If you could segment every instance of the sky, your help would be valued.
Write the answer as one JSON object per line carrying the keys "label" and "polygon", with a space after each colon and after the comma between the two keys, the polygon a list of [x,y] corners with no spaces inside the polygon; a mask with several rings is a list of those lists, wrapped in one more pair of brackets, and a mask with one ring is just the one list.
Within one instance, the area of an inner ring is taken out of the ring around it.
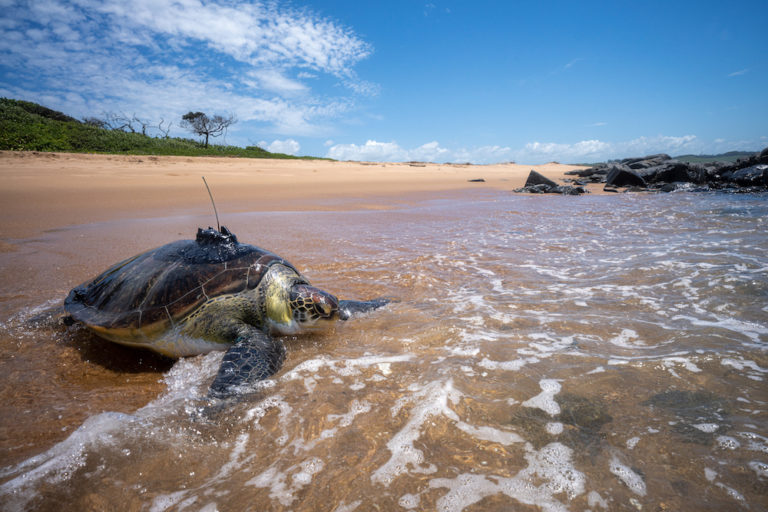
{"label": "sky", "polygon": [[182,114],[193,111],[236,116],[237,122],[216,142],[242,146],[257,145],[272,151],[345,160],[498,163],[593,162],[662,152],[674,155],[768,148],[768,7],[764,1],[642,1],[578,2],[455,0],[313,0],[288,2],[252,0],[60,0],[19,1],[0,0],[0,96],[36,102],[78,118],[120,113],[154,123],[173,123],[170,135],[194,137],[179,126]]}

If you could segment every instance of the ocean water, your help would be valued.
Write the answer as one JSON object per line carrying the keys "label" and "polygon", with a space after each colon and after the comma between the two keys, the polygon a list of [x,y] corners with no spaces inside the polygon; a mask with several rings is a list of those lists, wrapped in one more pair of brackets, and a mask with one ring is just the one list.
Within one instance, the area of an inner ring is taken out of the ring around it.
{"label": "ocean water", "polygon": [[404,511],[767,510],[768,501],[768,201],[765,195],[692,194],[537,197],[478,191],[402,201],[380,210],[227,214],[226,224],[244,241],[273,250],[298,266],[315,284],[344,298],[395,297],[398,301],[377,312],[342,323],[326,333],[284,338],[289,352],[282,370],[234,404],[210,409],[204,399],[222,353],[171,361],[103,343],[80,328],[58,326],[48,315],[74,285],[131,253],[167,242],[207,220],[175,218],[68,227],[33,239],[11,241],[18,249],[2,254],[0,393],[0,510],[59,510],[64,502],[73,510],[145,510]]}

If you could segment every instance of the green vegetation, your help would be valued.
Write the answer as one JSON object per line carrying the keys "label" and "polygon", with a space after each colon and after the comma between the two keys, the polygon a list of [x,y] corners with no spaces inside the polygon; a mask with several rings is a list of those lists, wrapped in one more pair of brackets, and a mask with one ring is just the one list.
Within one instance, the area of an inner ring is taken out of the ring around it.
{"label": "green vegetation", "polygon": [[755,154],[755,152],[731,151],[726,153],[714,155],[684,155],[673,157],[677,160],[689,163],[699,163],[722,162],[734,163],[738,158],[745,159]]}
{"label": "green vegetation", "polygon": [[309,159],[313,157],[299,157],[278,153],[271,153],[254,145],[243,148],[235,146],[211,145],[207,147],[195,140],[169,137],[154,137],[122,130],[112,130],[79,121],[69,116],[34,103],[12,99],[0,98],[0,150],[125,154],[192,156],[225,156],[255,158],[298,158]]}

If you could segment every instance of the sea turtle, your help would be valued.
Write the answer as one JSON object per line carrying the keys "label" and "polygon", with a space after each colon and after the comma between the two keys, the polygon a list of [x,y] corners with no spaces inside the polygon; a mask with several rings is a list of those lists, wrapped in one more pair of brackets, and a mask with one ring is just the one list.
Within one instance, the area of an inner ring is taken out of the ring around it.
{"label": "sea turtle", "polygon": [[386,299],[363,301],[338,300],[335,296],[312,286],[291,263],[270,252],[252,245],[239,243],[235,235],[223,226],[219,229],[198,229],[196,239],[176,241],[117,263],[95,278],[71,290],[65,301],[65,309],[70,316],[104,339],[124,345],[146,348],[170,357],[190,356],[217,350],[227,350],[209,392],[210,397],[221,398],[233,395],[239,386],[267,378],[279,369],[285,357],[285,349],[281,340],[273,335],[293,334],[303,330],[313,329],[337,319],[345,320],[355,313],[370,311],[389,303]]}

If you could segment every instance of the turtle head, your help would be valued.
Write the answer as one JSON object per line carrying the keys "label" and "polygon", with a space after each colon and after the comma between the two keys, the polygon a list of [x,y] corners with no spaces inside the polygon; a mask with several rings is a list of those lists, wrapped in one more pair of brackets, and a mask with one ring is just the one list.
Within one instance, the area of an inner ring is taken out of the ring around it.
{"label": "turtle head", "polygon": [[320,289],[308,284],[299,283],[291,287],[290,294],[290,305],[293,318],[302,329],[310,328],[322,325],[328,321],[338,320],[339,314],[339,306],[338,299],[334,296]]}
{"label": "turtle head", "polygon": [[263,296],[266,318],[270,329],[285,335],[294,334],[303,330],[321,328],[328,325],[331,321],[339,318],[339,302],[334,296],[320,289],[310,285],[308,281],[298,274],[292,269],[280,264],[271,266],[269,273],[265,276],[266,284],[263,290]]}

